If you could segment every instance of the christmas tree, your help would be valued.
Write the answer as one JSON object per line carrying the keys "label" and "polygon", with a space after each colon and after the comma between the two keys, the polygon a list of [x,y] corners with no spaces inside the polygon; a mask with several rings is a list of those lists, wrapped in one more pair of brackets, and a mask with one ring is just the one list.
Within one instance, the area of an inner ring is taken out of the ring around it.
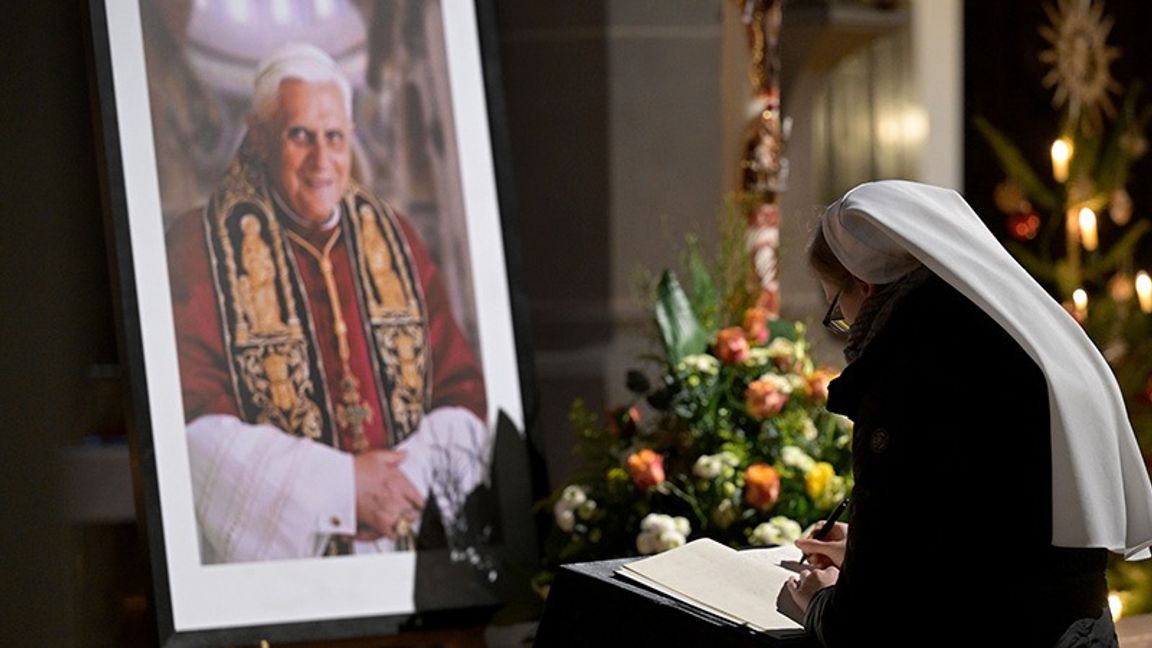
{"label": "christmas tree", "polygon": [[[1077,319],[1106,356],[1116,375],[1147,464],[1152,464],[1152,284],[1146,268],[1137,267],[1138,254],[1152,225],[1147,217],[1137,217],[1127,189],[1131,164],[1145,154],[1148,146],[1145,134],[1152,110],[1142,99],[1143,85],[1137,80],[1124,85],[1112,77],[1111,65],[1122,53],[1107,41],[1114,22],[1105,12],[1103,3],[1090,0],[1063,0],[1044,8],[1051,23],[1040,26],[1040,33],[1051,46],[1038,55],[1051,69],[1041,82],[1053,90],[1053,106],[1060,114],[1050,151],[1051,172],[1034,169],[1016,144],[984,118],[975,117],[975,125],[994,152],[1007,178],[995,189],[995,204],[1006,215],[1008,236],[1005,246]],[[1119,591],[1126,613],[1152,612],[1152,565],[1114,561],[1109,574],[1110,587]]]}

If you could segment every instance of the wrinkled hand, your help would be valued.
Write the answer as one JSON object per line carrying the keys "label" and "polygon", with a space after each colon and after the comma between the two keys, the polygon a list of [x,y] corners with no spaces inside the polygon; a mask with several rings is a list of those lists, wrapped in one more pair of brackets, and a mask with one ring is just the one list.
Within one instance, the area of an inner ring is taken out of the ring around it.
{"label": "wrinkled hand", "polygon": [[798,576],[791,579],[785,587],[802,614],[806,613],[813,597],[819,590],[836,584],[840,571],[837,567],[832,566],[825,569],[812,569],[801,572]]}
{"label": "wrinkled hand", "polygon": [[354,459],[356,502],[356,514],[361,531],[356,537],[361,540],[372,539],[382,536],[391,539],[397,538],[397,525],[402,521],[409,525],[416,521],[424,505],[424,499],[398,467],[407,456],[402,450],[370,450],[357,455]]}
{"label": "wrinkled hand", "polygon": [[[830,567],[842,568],[846,549],[848,527],[846,523],[836,522],[824,540],[815,540],[810,537],[799,539],[794,543],[808,556],[808,561],[814,568],[823,569]],[[823,523],[817,523],[812,533],[818,530]]]}

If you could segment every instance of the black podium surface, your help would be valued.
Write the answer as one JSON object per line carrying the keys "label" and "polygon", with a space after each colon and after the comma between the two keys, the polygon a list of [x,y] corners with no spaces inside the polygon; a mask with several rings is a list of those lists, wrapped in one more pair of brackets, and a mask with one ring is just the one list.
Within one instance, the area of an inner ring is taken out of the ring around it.
{"label": "black podium surface", "polygon": [[561,568],[552,585],[534,645],[538,648],[579,647],[607,648],[613,646],[668,648],[674,646],[721,646],[739,648],[808,648],[817,646],[815,641],[805,636],[778,638],[755,632],[639,585],[614,576],[616,569],[635,558],[566,565]]}

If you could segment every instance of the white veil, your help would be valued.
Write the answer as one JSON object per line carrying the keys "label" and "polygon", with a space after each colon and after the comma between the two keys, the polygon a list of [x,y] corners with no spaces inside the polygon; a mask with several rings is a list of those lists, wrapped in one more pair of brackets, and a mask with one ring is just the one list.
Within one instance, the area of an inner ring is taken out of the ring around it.
{"label": "white veil", "polygon": [[1131,427],[1116,380],[1102,356],[1077,322],[1008,254],[958,192],[908,181],[889,180],[859,185],[827,208],[821,226],[831,249],[851,274],[874,285],[891,282],[922,263],[993,317],[1040,366],[1047,379],[1051,414],[1053,545],[1065,547],[1103,547],[1135,560],[1152,556],[1152,487]]}

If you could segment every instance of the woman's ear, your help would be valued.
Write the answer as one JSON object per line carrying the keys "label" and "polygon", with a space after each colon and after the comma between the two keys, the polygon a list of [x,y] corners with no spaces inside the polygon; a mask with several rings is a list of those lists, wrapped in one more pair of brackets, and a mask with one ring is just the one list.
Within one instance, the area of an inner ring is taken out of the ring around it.
{"label": "woman's ear", "polygon": [[857,286],[861,293],[865,298],[871,297],[876,291],[876,287],[874,284],[870,284],[858,279],[855,279]]}

